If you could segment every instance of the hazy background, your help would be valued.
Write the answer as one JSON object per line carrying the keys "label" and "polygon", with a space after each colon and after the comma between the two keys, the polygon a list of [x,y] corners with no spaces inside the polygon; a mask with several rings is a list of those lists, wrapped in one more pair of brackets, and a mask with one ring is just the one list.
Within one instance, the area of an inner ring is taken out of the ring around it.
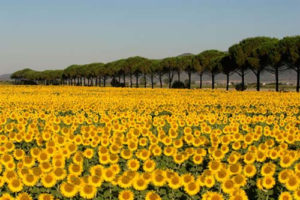
{"label": "hazy background", "polygon": [[72,64],[84,64],[94,62],[106,62],[121,58],[138,55],[150,58],[160,58],[178,55],[184,53],[199,53],[204,50],[213,48],[225,51],[231,45],[246,37],[267,35],[281,38],[287,35],[295,35],[300,34],[300,0],[294,0],[152,0],[47,0],[10,0],[4,1],[0,0],[0,74],[6,74],[27,67],[37,70],[50,69],[62,69]]}

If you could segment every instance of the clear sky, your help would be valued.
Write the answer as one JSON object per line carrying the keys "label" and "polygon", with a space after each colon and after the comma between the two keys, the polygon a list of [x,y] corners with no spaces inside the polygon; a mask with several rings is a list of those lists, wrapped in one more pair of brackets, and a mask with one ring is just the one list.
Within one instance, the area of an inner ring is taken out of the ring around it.
{"label": "clear sky", "polygon": [[0,74],[10,73],[28,67],[36,70],[51,69],[62,69],[72,64],[82,64],[94,62],[105,62],[137,55],[152,58],[160,58],[177,55],[188,52],[193,53],[199,53],[204,50],[211,49],[227,50],[229,46],[246,37],[259,36],[271,36],[280,38],[287,35],[300,35],[300,0],[294,0],[0,0]]}

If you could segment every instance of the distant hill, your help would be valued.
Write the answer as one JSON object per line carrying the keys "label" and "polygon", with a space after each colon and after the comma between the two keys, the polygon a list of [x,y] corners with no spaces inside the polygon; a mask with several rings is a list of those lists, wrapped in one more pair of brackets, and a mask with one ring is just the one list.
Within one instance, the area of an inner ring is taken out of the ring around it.
{"label": "distant hill", "polygon": [[184,53],[177,56],[180,57],[181,57],[195,55],[191,53]]}
{"label": "distant hill", "polygon": [[11,79],[10,78],[11,74],[2,74],[4,75],[0,75],[0,81],[10,81]]}

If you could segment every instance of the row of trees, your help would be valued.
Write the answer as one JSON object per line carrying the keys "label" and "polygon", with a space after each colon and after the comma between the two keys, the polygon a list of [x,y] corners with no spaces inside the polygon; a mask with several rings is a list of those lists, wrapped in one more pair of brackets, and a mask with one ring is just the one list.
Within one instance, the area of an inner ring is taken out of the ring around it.
{"label": "row of trees", "polygon": [[283,70],[292,69],[297,75],[297,80],[296,89],[299,93],[300,65],[300,36],[294,36],[292,37],[286,37],[280,40],[276,38],[264,37],[255,37],[245,39],[230,47],[227,52],[216,50],[207,50],[195,55],[190,55],[173,57],[157,60],[137,56],[106,63],[94,63],[83,65],[72,65],[63,70],[48,70],[40,72],[29,69],[23,69],[12,74],[11,78],[17,80],[25,80],[33,81],[38,84],[58,84],[79,85],[92,86],[90,85],[103,86],[107,86],[107,79],[111,79],[112,85],[121,86],[126,86],[126,76],[129,81],[128,86],[133,87],[135,82],[135,87],[139,87],[139,80],[143,76],[143,86],[147,87],[147,80],[150,80],[153,89],[155,79],[159,81],[160,87],[163,87],[163,78],[167,77],[168,83],[168,87],[171,87],[174,80],[181,81],[180,75],[184,72],[188,74],[188,80],[187,87],[191,88],[192,74],[198,73],[200,83],[199,87],[202,88],[202,77],[205,72],[211,75],[212,90],[215,86],[215,76],[221,72],[227,76],[226,87],[227,91],[229,87],[229,79],[231,74],[236,73],[241,77],[241,87],[245,89],[245,75],[249,72],[255,73],[256,79],[256,90],[260,91],[260,76],[263,71],[272,72],[275,76],[276,91],[279,91],[279,75]]}

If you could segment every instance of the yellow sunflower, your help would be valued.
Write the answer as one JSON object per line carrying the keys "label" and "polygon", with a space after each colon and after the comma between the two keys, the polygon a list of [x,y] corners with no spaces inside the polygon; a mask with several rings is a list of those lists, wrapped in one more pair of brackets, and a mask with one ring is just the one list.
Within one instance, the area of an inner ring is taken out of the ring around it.
{"label": "yellow sunflower", "polygon": [[134,195],[132,191],[130,190],[124,190],[120,192],[118,196],[118,199],[121,200],[134,200]]}
{"label": "yellow sunflower", "polygon": [[145,200],[161,200],[161,197],[153,191],[148,191],[150,192],[147,192]]}
{"label": "yellow sunflower", "polygon": [[65,197],[70,198],[74,197],[78,192],[78,190],[76,186],[70,183],[64,182],[60,185],[60,190],[61,194]]}
{"label": "yellow sunflower", "polygon": [[97,190],[95,186],[87,184],[84,184],[80,189],[80,196],[83,198],[88,199],[92,199],[96,196]]}

